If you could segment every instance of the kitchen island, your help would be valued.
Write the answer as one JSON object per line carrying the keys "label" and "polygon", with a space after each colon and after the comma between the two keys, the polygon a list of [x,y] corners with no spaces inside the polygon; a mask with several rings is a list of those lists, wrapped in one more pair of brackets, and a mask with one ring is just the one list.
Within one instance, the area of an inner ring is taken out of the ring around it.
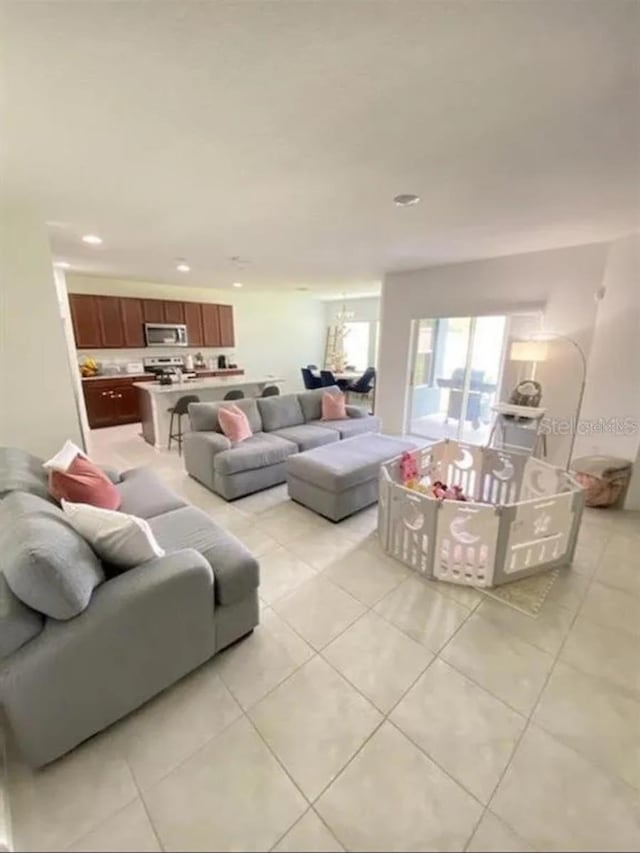
{"label": "kitchen island", "polygon": [[[163,386],[158,382],[144,382],[134,383],[139,399],[142,424],[142,434],[145,441],[159,449],[167,447],[170,417],[169,410],[181,396],[193,394],[197,395],[202,402],[221,401],[230,389],[241,389],[247,397],[259,397],[266,386],[271,385],[280,386],[284,380],[273,376],[248,377],[242,376],[229,376],[190,380]],[[183,419],[183,430],[188,426]],[[178,426],[174,422],[174,430]]]}

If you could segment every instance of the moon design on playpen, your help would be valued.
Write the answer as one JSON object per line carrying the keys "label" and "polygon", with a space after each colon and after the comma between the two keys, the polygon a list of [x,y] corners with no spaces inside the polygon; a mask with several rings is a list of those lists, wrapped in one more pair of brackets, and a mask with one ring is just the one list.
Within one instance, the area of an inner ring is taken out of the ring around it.
{"label": "moon design on playpen", "polygon": [[404,514],[403,521],[405,526],[412,531],[417,531],[421,530],[424,524],[424,515],[416,504],[408,500],[404,508]]}
{"label": "moon design on playpen", "polygon": [[461,454],[461,458],[454,460],[454,464],[461,470],[466,470],[470,469],[473,465],[473,457],[471,453],[467,448],[459,448]]}
{"label": "moon design on playpen", "polygon": [[466,545],[470,545],[479,541],[481,537],[472,533],[466,529],[467,525],[473,517],[469,515],[459,515],[454,518],[450,524],[450,531],[453,537],[459,542]]}
{"label": "moon design on playpen", "polygon": [[513,463],[506,457],[499,455],[499,461],[503,464],[501,469],[494,468],[492,471],[493,476],[502,481],[510,480],[514,476],[515,470]]}

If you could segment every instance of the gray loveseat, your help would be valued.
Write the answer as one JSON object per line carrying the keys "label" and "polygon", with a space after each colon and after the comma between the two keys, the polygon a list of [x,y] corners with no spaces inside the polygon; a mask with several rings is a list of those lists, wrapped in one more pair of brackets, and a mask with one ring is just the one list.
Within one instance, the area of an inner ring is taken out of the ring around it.
{"label": "gray loveseat", "polygon": [[[174,493],[149,469],[139,468],[122,473],[108,472],[122,496],[121,510],[147,519],[166,555],[118,574],[101,562],[86,542],[70,527],[62,510],[49,498],[42,460],[16,449],[0,448],[0,702],[20,751],[33,767],[48,763],[139,706],[258,625],[259,565],[244,545],[214,523],[209,516]],[[50,618],[25,605],[12,591],[6,579],[25,567],[62,576],[61,598],[77,599],[78,592],[87,591],[87,608],[70,618]]]}
{"label": "gray loveseat", "polygon": [[380,431],[380,420],[359,407],[347,406],[347,419],[327,421],[322,420],[322,394],[335,389],[322,388],[297,394],[234,401],[247,415],[253,435],[243,442],[234,444],[223,434],[218,421],[217,412],[226,402],[194,403],[189,405],[191,431],[185,435],[183,443],[186,470],[195,479],[229,501],[286,481],[286,460],[290,455],[361,434]]}

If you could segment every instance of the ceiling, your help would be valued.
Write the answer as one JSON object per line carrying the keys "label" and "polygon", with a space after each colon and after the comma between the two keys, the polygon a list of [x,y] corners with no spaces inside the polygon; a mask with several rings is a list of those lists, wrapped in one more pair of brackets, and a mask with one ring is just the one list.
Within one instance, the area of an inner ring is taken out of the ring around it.
{"label": "ceiling", "polygon": [[[386,271],[611,239],[638,227],[640,167],[640,3],[633,0],[521,0],[507,3],[490,0],[300,0],[144,2],[41,2],[3,2],[3,169],[6,187],[38,204],[49,224],[55,255],[83,272],[182,284],[228,287],[239,279],[248,288],[308,288],[317,293],[374,291]],[[398,193],[419,193],[421,204],[399,209],[391,200]],[[86,247],[78,238],[89,231],[104,238],[101,248]],[[175,271],[176,258],[185,257],[193,269],[187,275]]]}

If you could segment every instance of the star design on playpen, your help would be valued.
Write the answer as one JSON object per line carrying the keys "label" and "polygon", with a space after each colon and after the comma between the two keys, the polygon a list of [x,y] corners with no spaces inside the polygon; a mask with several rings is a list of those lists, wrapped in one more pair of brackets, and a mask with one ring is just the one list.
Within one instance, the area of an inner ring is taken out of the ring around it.
{"label": "star design on playpen", "polygon": [[533,525],[534,527],[534,533],[537,535],[544,535],[548,533],[549,527],[551,520],[551,515],[547,513],[541,513],[534,521]]}

